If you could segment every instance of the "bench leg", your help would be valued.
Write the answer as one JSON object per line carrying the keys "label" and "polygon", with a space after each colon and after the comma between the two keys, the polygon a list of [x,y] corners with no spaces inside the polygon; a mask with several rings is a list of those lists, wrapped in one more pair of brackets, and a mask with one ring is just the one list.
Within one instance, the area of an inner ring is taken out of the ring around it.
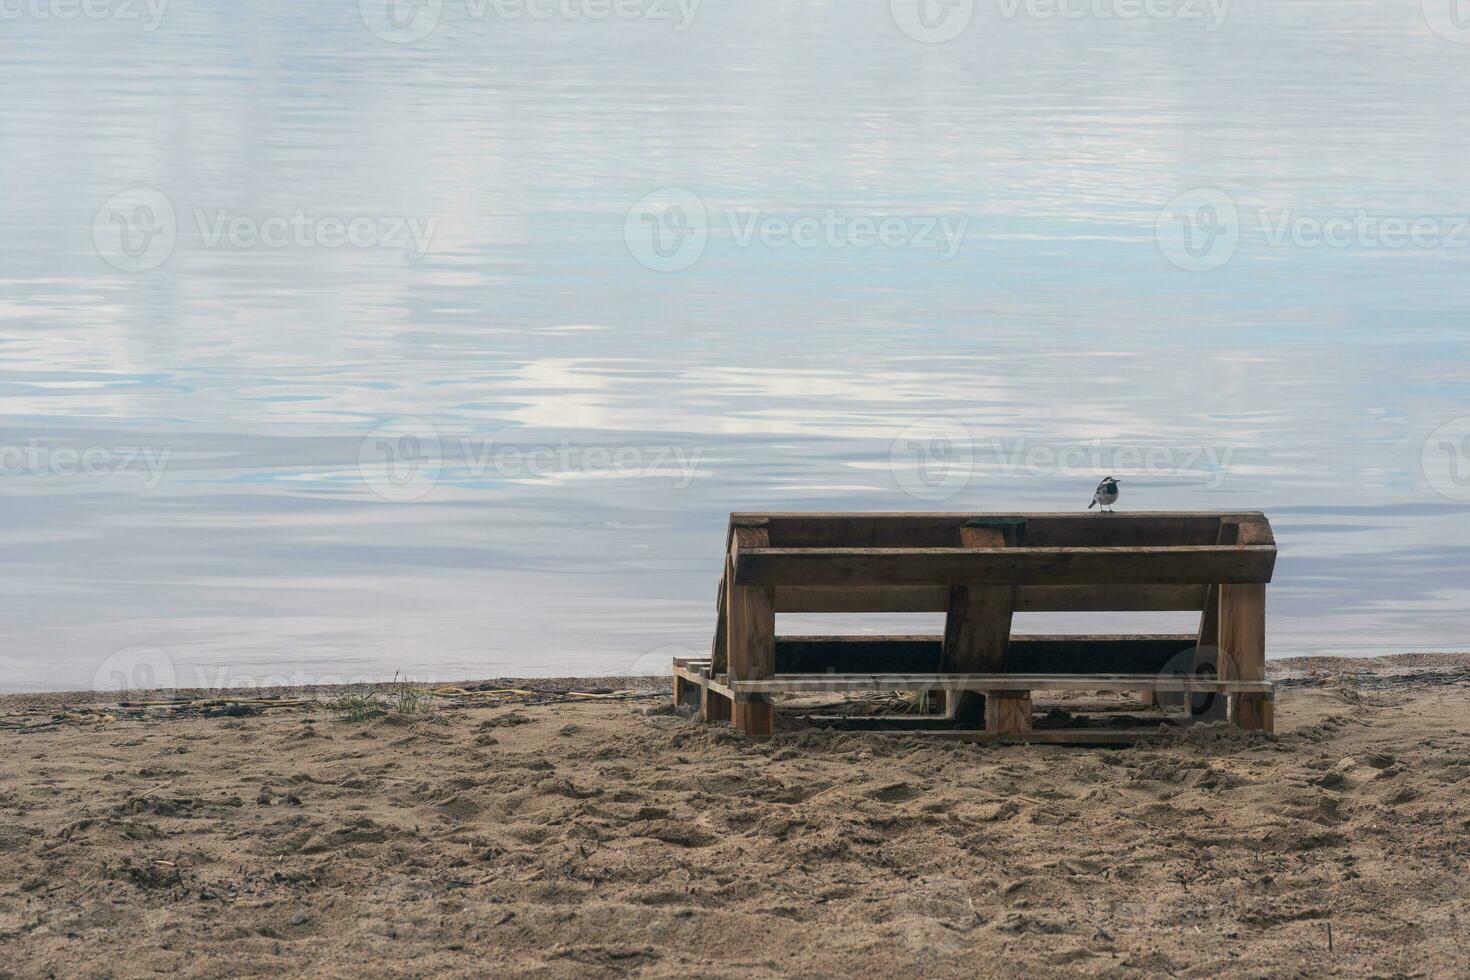
{"label": "bench leg", "polygon": [[986,723],[986,732],[996,734],[1024,734],[1032,731],[1032,700],[1030,691],[995,691],[988,694],[985,701]]}
{"label": "bench leg", "polygon": [[702,687],[701,719],[705,722],[728,722],[731,718],[731,703],[729,699],[715,692],[708,687]]}
{"label": "bench leg", "polygon": [[[726,619],[726,637],[731,680],[757,680],[769,678],[775,673],[775,617],[773,588],[736,585],[730,576],[725,587],[728,604]],[[733,724],[751,737],[768,738],[773,734],[773,708],[768,695],[735,702],[733,710]],[[733,535],[732,548],[763,548],[769,546],[768,530],[762,527],[736,527]]]}
{"label": "bench leg", "polygon": [[[995,673],[1002,670],[1011,629],[1016,588],[1005,585],[958,585],[951,588],[942,650],[943,671],[957,673]],[[959,546],[966,548],[998,548],[1017,545],[1024,531],[1018,526],[1000,527],[967,524],[959,530]],[[949,692],[946,716],[963,722],[978,722],[983,712],[988,718],[987,696],[974,692]]]}
{"label": "bench leg", "polygon": [[[1261,680],[1265,679],[1265,586],[1261,584],[1232,584],[1220,586],[1219,634],[1220,638],[1220,674],[1224,679]],[[1231,720],[1242,728],[1270,731],[1274,729],[1274,711],[1263,695],[1237,695],[1231,699]]]}
{"label": "bench leg", "polygon": [[1235,722],[1239,727],[1249,730],[1274,731],[1274,703],[1262,694],[1244,694],[1235,696],[1234,703]]}
{"label": "bench leg", "polygon": [[747,735],[756,738],[770,738],[774,733],[774,715],[772,702],[765,696],[757,696],[760,700],[737,700],[734,704],[733,725]]}

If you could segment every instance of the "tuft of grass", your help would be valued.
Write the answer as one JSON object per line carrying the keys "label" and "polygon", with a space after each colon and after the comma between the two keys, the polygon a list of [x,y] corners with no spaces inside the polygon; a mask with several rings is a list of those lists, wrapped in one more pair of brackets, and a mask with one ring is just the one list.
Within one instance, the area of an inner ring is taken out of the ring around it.
{"label": "tuft of grass", "polygon": [[376,694],[368,690],[364,690],[347,694],[340,698],[334,707],[342,713],[342,720],[349,722],[360,723],[382,715],[385,711]]}
{"label": "tuft of grass", "polygon": [[412,684],[406,680],[401,683],[397,683],[397,677],[395,673],[395,682],[396,686],[393,703],[395,713],[401,715],[415,715],[427,713],[429,709],[429,691],[424,687]]}
{"label": "tuft of grass", "polygon": [[937,710],[937,706],[929,691],[916,691],[901,695],[902,713],[925,715],[933,713]]}

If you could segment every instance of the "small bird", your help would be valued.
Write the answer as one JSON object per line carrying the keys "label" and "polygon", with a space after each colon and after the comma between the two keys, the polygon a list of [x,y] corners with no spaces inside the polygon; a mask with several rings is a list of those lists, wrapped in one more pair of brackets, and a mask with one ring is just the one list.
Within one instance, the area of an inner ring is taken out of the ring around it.
{"label": "small bird", "polygon": [[1104,513],[1112,513],[1111,506],[1119,497],[1118,485],[1120,481],[1111,477],[1106,477],[1100,483],[1095,491],[1093,499],[1088,508],[1090,511],[1094,506],[1101,505]]}

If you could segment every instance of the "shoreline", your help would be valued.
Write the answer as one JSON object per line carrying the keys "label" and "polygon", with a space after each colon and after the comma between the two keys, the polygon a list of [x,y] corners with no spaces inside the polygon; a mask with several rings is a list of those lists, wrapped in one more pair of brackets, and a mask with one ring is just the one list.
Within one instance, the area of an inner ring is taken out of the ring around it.
{"label": "shoreline", "polygon": [[[156,696],[183,699],[258,697],[332,699],[359,692],[390,693],[404,684],[423,690],[446,688],[515,688],[552,694],[579,691],[671,691],[673,677],[665,675],[611,675],[605,676],[505,677],[450,681],[387,681],[347,684],[240,687],[143,689],[128,691],[47,691],[0,693],[0,712],[35,710],[72,705],[109,705],[124,700],[147,700]],[[1387,675],[1470,671],[1470,653],[1401,653],[1368,657],[1299,656],[1266,661],[1268,680],[1293,685],[1319,678],[1359,674]]]}

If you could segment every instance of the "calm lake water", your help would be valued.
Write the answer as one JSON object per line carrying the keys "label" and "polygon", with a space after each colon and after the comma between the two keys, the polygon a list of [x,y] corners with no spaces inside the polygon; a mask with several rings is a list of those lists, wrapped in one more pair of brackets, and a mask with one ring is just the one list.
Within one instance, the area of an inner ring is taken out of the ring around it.
{"label": "calm lake water", "polygon": [[[445,678],[664,670],[672,653],[708,650],[726,514],[733,509],[1082,510],[1101,475],[1124,477],[1121,509],[1265,509],[1283,547],[1270,600],[1271,655],[1470,649],[1470,21],[1446,3],[1159,0],[1142,17],[1112,0],[991,2],[705,0],[328,2],[28,0],[0,11],[0,228],[0,686],[11,689],[411,677]],[[1023,617],[1028,629],[1193,628],[1190,615]]]}

